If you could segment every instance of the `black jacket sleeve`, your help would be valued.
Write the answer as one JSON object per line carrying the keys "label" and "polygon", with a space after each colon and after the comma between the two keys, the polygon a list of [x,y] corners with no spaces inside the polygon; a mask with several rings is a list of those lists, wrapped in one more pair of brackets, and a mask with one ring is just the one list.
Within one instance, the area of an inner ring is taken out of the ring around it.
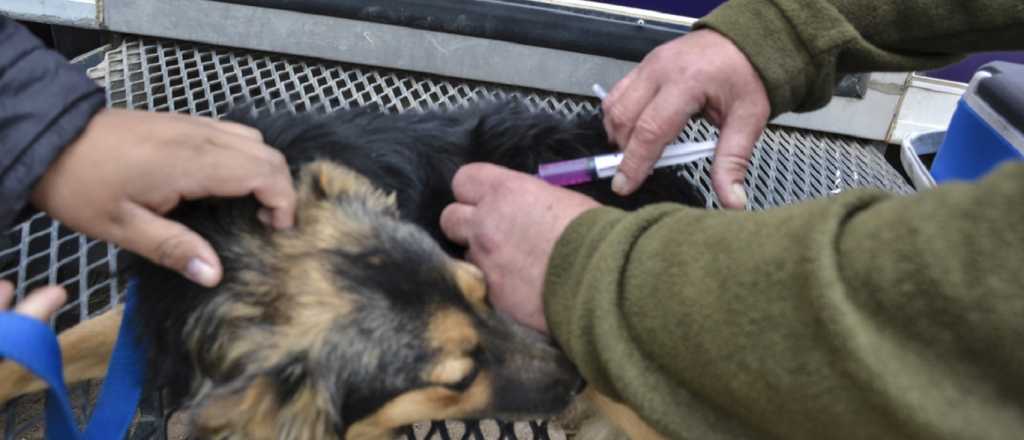
{"label": "black jacket sleeve", "polygon": [[60,152],[80,134],[94,114],[104,107],[105,97],[101,88],[59,54],[46,48],[34,35],[13,20],[0,16],[0,229],[6,228],[26,203],[32,188]]}

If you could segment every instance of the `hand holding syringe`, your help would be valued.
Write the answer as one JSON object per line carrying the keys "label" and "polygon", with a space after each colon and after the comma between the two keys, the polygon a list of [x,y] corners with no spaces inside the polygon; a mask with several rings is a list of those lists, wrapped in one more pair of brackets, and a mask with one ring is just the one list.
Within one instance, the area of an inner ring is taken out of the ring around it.
{"label": "hand holding syringe", "polygon": [[[539,166],[538,176],[552,184],[562,186],[574,185],[614,176],[617,169],[623,158],[624,153],[620,152],[565,161],[543,164]],[[712,156],[716,145],[716,140],[700,142],[684,142],[671,144],[666,147],[660,159],[655,163],[654,168],[664,167],[689,163]],[[593,88],[595,93],[599,98],[604,99],[607,94],[601,86],[595,84]]]}

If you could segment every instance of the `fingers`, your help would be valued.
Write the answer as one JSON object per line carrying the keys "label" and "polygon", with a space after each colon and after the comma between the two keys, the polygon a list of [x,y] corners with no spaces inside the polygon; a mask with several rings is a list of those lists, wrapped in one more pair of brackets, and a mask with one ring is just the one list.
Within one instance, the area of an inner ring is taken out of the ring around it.
{"label": "fingers", "polygon": [[510,174],[522,174],[500,166],[487,163],[471,163],[460,168],[453,177],[452,188],[456,200],[465,204],[476,205],[488,194],[494,191],[495,182],[503,182]]}
{"label": "fingers", "polygon": [[219,120],[218,121],[214,121],[215,127],[233,134],[247,138],[260,143],[264,142],[264,138],[261,132],[255,128],[235,122]]}
{"label": "fingers", "polygon": [[728,115],[723,123],[721,132],[712,166],[711,175],[714,190],[723,206],[732,209],[741,209],[746,207],[748,200],[743,184],[756,142],[761,135],[767,123],[768,114],[764,112],[739,112]]}
{"label": "fingers", "polygon": [[465,246],[489,247],[487,242],[471,242],[471,238],[477,231],[471,230],[477,205],[481,204],[485,198],[506,195],[511,191],[521,192],[530,190],[534,185],[549,186],[533,176],[488,163],[473,163],[461,167],[453,177],[452,186],[456,201],[445,208],[441,215],[440,224],[443,232],[453,241]]}
{"label": "fingers", "polygon": [[646,107],[636,121],[629,140],[625,145],[623,159],[612,182],[612,189],[619,195],[628,195],[635,191],[649,175],[654,165],[661,156],[667,144],[679,135],[686,123],[701,105],[698,100],[675,89],[664,87],[660,91]]}
{"label": "fingers", "polygon": [[194,199],[212,196],[223,197],[234,197],[253,194],[268,211],[261,212],[260,219],[276,228],[288,228],[292,226],[297,198],[288,166],[284,156],[278,151],[251,139],[233,135],[225,135],[214,138],[217,145],[224,148],[211,149],[196,166],[188,169],[189,175],[182,180],[188,182],[184,197],[188,199]]}
{"label": "fingers", "polygon": [[290,177],[284,177],[276,173],[275,177],[254,188],[254,196],[271,212],[262,214],[263,222],[267,223],[266,218],[271,219],[269,224],[278,229],[285,229],[293,226],[297,201],[297,197]]}
{"label": "fingers", "polygon": [[244,137],[262,143],[264,140],[262,133],[255,128],[237,122],[220,120],[202,116],[198,116],[180,115],[180,117],[203,124],[211,128],[223,131],[235,135]]}
{"label": "fingers", "polygon": [[273,177],[263,181],[255,186],[252,191],[257,200],[266,207],[260,210],[259,218],[263,223],[268,224],[278,229],[285,229],[293,227],[297,198],[290,178],[283,178],[279,175],[274,175]]}
{"label": "fingers", "polygon": [[[189,117],[189,120],[200,123],[215,130],[210,136],[213,144],[225,150],[217,154],[209,153],[207,157],[215,157],[216,161],[206,161],[210,166],[205,169],[206,177],[219,174],[226,169],[236,171],[231,176],[216,183],[201,180],[191,181],[193,189],[184,196],[190,199],[212,196],[242,196],[252,193],[266,208],[259,212],[259,219],[264,223],[279,229],[291,227],[294,221],[294,213],[296,198],[286,160],[281,152],[263,143],[263,135],[259,130],[239,123],[217,120],[205,117]],[[233,164],[226,168],[224,164]],[[194,175],[186,178],[193,179]]]}
{"label": "fingers", "polygon": [[639,67],[630,71],[624,78],[617,82],[602,102],[602,111],[604,112],[603,125],[607,135],[609,142],[615,143],[615,128],[611,122],[612,118],[608,117],[608,112],[614,104],[619,101],[619,97],[624,95],[629,90],[634,79],[637,75]]}
{"label": "fingers", "polygon": [[764,127],[770,112],[770,104],[760,76],[745,54],[726,37],[711,30],[699,30],[661,45],[646,56],[642,62],[616,86],[603,103],[605,128],[613,141],[624,150],[623,160],[611,188],[622,196],[635,191],[647,177],[667,144],[677,135],[692,116],[701,110],[721,127],[722,136],[716,152],[712,178],[715,190],[725,207],[741,207],[747,203],[742,184],[755,141]]}
{"label": "fingers", "polygon": [[12,283],[6,280],[0,280],[0,311],[5,310],[10,307],[11,302],[13,301],[14,295],[14,287]]}
{"label": "fingers", "polygon": [[470,228],[471,222],[475,208],[469,205],[460,203],[452,203],[445,208],[441,213],[440,222],[441,229],[449,239],[458,244],[464,246],[468,246],[471,233]]}
{"label": "fingers", "polygon": [[471,232],[470,227],[475,205],[479,204],[484,198],[493,193],[495,183],[504,181],[503,177],[518,174],[511,170],[495,165],[487,163],[471,163],[460,168],[453,178],[452,187],[456,202],[447,206],[441,214],[440,223],[443,232],[454,242],[464,246],[469,246]]}
{"label": "fingers", "polygon": [[618,84],[604,101],[602,105],[605,125],[611,140],[621,148],[626,146],[635,128],[635,124],[645,108],[658,91],[658,82],[645,80],[642,67],[635,70],[624,84]]}
{"label": "fingers", "polygon": [[[47,286],[33,290],[23,301],[18,303],[14,310],[17,313],[22,314],[43,321],[48,320],[66,301],[66,293],[64,288],[59,286]],[[14,296],[14,288],[13,284],[5,280],[0,280],[0,310],[5,310],[9,308]]]}
{"label": "fingers", "polygon": [[116,241],[126,249],[162,266],[178,272],[195,283],[208,287],[212,287],[219,283],[222,276],[222,271],[219,259],[210,244],[198,234],[181,224],[164,218],[139,205],[132,205],[125,208],[125,222],[119,231]]}
{"label": "fingers", "polygon": [[59,286],[47,286],[33,290],[23,301],[18,303],[14,310],[17,313],[21,314],[44,321],[48,320],[66,301],[66,293],[64,288]]}

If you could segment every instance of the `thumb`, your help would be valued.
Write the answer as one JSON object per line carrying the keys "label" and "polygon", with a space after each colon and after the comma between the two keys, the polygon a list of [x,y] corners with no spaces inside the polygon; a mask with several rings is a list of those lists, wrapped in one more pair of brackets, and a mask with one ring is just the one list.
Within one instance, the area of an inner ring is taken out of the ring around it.
{"label": "thumb", "polygon": [[126,216],[129,220],[123,227],[122,235],[125,239],[118,241],[124,248],[166,268],[176,271],[193,282],[208,287],[213,287],[220,282],[222,275],[222,268],[218,257],[210,244],[198,234],[180,223],[162,217],[139,205],[132,204]]}
{"label": "thumb", "polygon": [[761,135],[767,123],[767,115],[763,116],[756,113],[748,113],[728,116],[723,123],[720,137],[716,149],[711,172],[712,186],[724,208],[741,209],[747,206],[748,200],[743,184],[750,162],[755,144]]}

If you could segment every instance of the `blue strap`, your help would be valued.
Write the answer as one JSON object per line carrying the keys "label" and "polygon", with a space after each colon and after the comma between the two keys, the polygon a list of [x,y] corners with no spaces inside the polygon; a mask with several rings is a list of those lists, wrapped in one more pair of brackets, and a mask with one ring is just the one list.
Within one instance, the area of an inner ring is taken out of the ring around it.
{"label": "blue strap", "polygon": [[136,413],[142,391],[144,376],[143,372],[145,359],[137,332],[138,327],[136,307],[137,295],[135,282],[129,282],[126,294],[125,308],[116,343],[109,364],[100,395],[94,407],[90,421],[85,431],[85,439],[123,439]]}
{"label": "blue strap", "polygon": [[136,299],[135,282],[128,285],[125,307],[118,337],[111,357],[103,387],[84,435],[77,428],[63,374],[62,360],[58,340],[50,328],[38,320],[13,313],[0,313],[0,356],[20,364],[47,383],[46,422],[47,438],[53,440],[104,440],[124,438],[135,414],[141,393],[143,377],[143,353],[137,337],[135,305]]}
{"label": "blue strap", "polygon": [[48,436],[53,439],[82,439],[77,429],[70,407],[67,389],[63,379],[63,369],[59,346],[55,335],[49,327],[35,319],[13,313],[0,313],[0,334],[4,338],[0,345],[0,355],[23,366],[50,385],[47,391],[46,411]]}

